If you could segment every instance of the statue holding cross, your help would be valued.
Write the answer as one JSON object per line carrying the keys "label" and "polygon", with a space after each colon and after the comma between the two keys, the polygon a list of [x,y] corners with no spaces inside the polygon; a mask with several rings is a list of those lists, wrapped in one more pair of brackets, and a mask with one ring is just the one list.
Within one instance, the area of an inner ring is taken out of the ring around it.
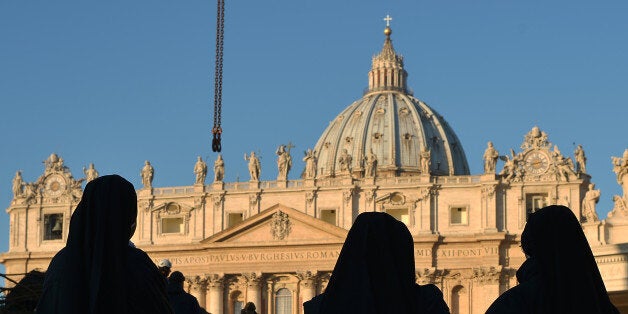
{"label": "statue holding cross", "polygon": [[287,181],[288,174],[292,165],[292,158],[290,154],[290,149],[295,147],[291,142],[287,145],[282,144],[277,148],[276,154],[278,157],[277,162],[278,170],[278,174],[277,181]]}

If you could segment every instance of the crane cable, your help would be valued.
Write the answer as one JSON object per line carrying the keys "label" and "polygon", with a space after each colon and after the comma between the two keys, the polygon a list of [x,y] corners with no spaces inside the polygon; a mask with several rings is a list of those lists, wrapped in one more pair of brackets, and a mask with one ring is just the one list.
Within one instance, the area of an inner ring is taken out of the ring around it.
{"label": "crane cable", "polygon": [[221,152],[221,136],[222,132],[221,123],[222,95],[223,62],[223,52],[224,30],[224,0],[217,0],[217,15],[216,38],[216,50],[215,73],[215,84],[214,107],[214,125],[212,129],[213,138],[212,143],[212,152]]}

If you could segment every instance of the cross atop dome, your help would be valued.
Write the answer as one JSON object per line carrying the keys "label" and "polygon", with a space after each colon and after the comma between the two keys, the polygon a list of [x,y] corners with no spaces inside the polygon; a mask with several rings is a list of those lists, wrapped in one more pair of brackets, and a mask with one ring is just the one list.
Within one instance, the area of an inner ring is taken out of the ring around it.
{"label": "cross atop dome", "polygon": [[389,27],[390,27],[390,21],[394,20],[392,19],[393,18],[389,16],[391,15],[386,15],[386,17],[382,20],[386,21],[386,26]]}

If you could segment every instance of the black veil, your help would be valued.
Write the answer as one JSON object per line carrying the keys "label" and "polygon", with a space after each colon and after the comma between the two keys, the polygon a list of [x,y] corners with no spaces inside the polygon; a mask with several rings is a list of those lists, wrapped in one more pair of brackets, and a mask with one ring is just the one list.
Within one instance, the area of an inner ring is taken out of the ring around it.
{"label": "black veil", "polygon": [[530,215],[522,236],[522,250],[534,260],[539,274],[539,282],[543,297],[539,310],[545,313],[618,313],[610,301],[592,252],[579,222],[570,209],[564,206],[555,205],[546,207]]}
{"label": "black veil", "polygon": [[66,246],[53,259],[47,271],[43,294],[38,305],[37,313],[138,313],[149,309],[153,313],[172,313],[167,301],[164,283],[154,264],[144,252],[131,246],[129,241],[135,230],[137,213],[137,196],[132,184],[118,175],[110,175],[97,178],[87,184],[80,202],[72,214]]}
{"label": "black veil", "polygon": [[415,313],[419,290],[415,282],[415,272],[412,236],[405,225],[386,213],[369,212],[360,214],[356,219],[346,239],[325,292],[321,296],[320,313]]}

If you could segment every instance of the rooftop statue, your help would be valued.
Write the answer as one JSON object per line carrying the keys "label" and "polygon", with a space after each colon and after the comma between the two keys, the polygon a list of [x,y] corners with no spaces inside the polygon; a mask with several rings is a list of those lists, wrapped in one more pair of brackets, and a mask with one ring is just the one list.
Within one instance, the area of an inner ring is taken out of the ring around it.
{"label": "rooftop statue", "polygon": [[87,168],[83,167],[83,171],[86,177],[85,178],[86,182],[88,183],[93,180],[97,178],[98,178],[99,174],[95,168],[93,163],[90,163],[89,168]]}
{"label": "rooftop statue", "polygon": [[372,149],[371,149],[367,155],[365,157],[365,161],[366,165],[365,170],[365,177],[371,178],[376,176],[377,163],[378,161],[377,157],[374,153]]}
{"label": "rooftop statue", "polygon": [[148,160],[147,161],[146,159],[145,164],[140,173],[144,187],[144,188],[148,189],[152,188],[152,184],[154,173],[154,169]]}
{"label": "rooftop statue", "polygon": [[599,189],[595,191],[595,184],[589,184],[589,189],[585,194],[582,205],[582,215],[585,222],[590,222],[599,221],[598,216],[596,210],[596,205],[599,200],[601,193]]}
{"label": "rooftop statue", "polygon": [[224,162],[223,158],[221,154],[218,154],[218,156],[214,163],[214,181],[217,182],[221,182],[224,178],[224,171],[225,173],[224,166]]}
{"label": "rooftop statue", "polygon": [[248,168],[250,175],[250,180],[253,181],[259,181],[260,171],[261,173],[261,168],[260,163],[258,157],[256,157],[255,152],[252,151],[249,157],[245,152],[244,156],[244,159],[248,161]]}
{"label": "rooftop statue", "polygon": [[201,184],[201,185],[205,183],[205,181],[207,173],[207,165],[200,156],[198,156],[194,168],[195,180],[195,184]]}
{"label": "rooftop statue", "polygon": [[278,170],[278,175],[277,180],[282,181],[286,181],[290,170],[292,165],[292,158],[290,154],[290,146],[286,149],[286,145],[281,144],[276,151],[276,155],[278,156],[277,162]]}
{"label": "rooftop statue", "polygon": [[24,182],[21,173],[21,171],[17,171],[13,180],[12,183],[13,184],[12,189],[14,198],[18,198],[23,196],[23,190]]}
{"label": "rooftop statue", "polygon": [[576,163],[576,169],[575,169],[577,173],[586,173],[586,161],[587,159],[584,151],[582,145],[578,145],[574,151],[574,155]]}
{"label": "rooftop statue", "polygon": [[316,152],[311,149],[307,148],[309,149],[305,152],[305,156],[302,160],[306,163],[305,164],[304,178],[308,179],[312,179],[316,177],[316,169],[317,165]]}
{"label": "rooftop statue", "polygon": [[487,147],[485,151],[483,156],[484,162],[484,173],[495,173],[496,163],[499,156],[499,154],[497,150],[493,147],[493,144],[490,140],[487,144]]}

